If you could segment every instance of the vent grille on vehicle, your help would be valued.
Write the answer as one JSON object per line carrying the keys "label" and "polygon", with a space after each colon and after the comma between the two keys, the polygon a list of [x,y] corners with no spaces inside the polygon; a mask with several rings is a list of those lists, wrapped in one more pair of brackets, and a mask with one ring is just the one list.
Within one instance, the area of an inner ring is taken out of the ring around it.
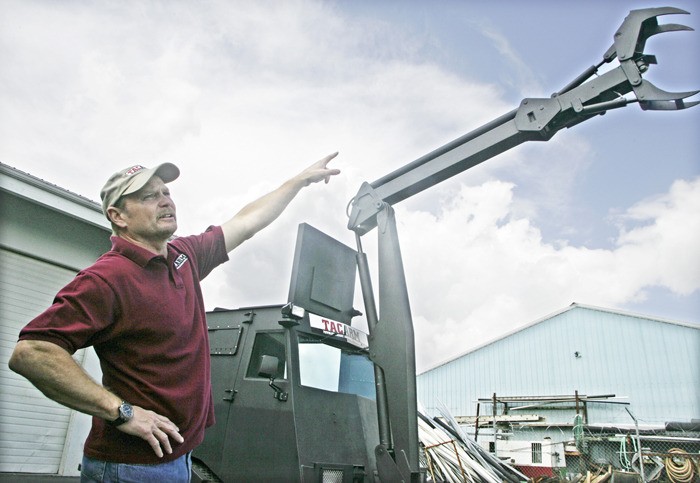
{"label": "vent grille on vehicle", "polygon": [[343,469],[322,469],[322,483],[343,483]]}

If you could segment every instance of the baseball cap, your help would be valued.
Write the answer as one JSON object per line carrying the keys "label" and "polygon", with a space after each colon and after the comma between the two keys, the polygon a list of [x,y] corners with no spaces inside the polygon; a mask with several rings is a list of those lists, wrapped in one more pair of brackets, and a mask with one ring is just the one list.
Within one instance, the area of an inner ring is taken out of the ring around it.
{"label": "baseball cap", "polygon": [[164,183],[168,183],[178,178],[180,171],[173,163],[163,163],[153,168],[147,168],[141,165],[135,165],[124,169],[112,175],[101,190],[100,195],[102,202],[102,209],[106,217],[108,207],[113,206],[122,196],[136,192],[148,183],[153,176],[158,176],[162,179]]}

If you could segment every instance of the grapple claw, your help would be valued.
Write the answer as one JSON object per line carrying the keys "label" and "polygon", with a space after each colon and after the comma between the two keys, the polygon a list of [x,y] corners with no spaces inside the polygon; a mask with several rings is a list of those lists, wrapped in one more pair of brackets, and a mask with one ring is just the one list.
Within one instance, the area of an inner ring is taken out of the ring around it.
{"label": "grapple claw", "polygon": [[637,97],[641,101],[670,101],[687,98],[696,95],[699,91],[699,90],[682,92],[668,92],[660,89],[650,82],[644,79],[641,84],[633,89]]}
{"label": "grapple claw", "polygon": [[685,102],[683,99],[678,99],[674,101],[640,101],[639,103],[642,110],[680,110],[689,108],[694,106],[700,104],[700,101]]}
{"label": "grapple claw", "polygon": [[689,14],[684,10],[672,7],[661,7],[632,10],[624,20],[614,37],[614,45],[605,53],[603,61],[608,62],[617,57],[620,63],[620,68],[624,74],[640,105],[645,110],[675,110],[684,109],[694,106],[698,102],[686,102],[682,99],[696,95],[699,91],[677,92],[668,92],[660,89],[642,78],[642,74],[647,71],[650,64],[656,64],[655,56],[644,53],[645,43],[650,37],[661,33],[675,31],[694,31],[690,27],[676,23],[660,25],[658,21],[658,16],[672,14]]}
{"label": "grapple claw", "polygon": [[680,24],[665,24],[661,25],[658,25],[656,29],[650,36],[662,33],[673,31],[694,31],[694,29],[690,27]]}
{"label": "grapple claw", "polygon": [[634,91],[639,102],[640,106],[643,110],[677,110],[689,108],[699,103],[697,102],[685,102],[684,99],[698,94],[700,90],[681,92],[668,92],[660,89],[647,80],[643,80],[639,86],[634,87]]}
{"label": "grapple claw", "polygon": [[629,15],[625,19],[615,35],[614,46],[615,53],[620,61],[624,61],[642,53],[647,39],[654,35],[668,31],[687,30],[693,30],[690,28],[679,24],[659,25],[657,17],[661,15],[676,14],[690,14],[687,11],[672,7],[660,7],[635,10],[630,11]]}

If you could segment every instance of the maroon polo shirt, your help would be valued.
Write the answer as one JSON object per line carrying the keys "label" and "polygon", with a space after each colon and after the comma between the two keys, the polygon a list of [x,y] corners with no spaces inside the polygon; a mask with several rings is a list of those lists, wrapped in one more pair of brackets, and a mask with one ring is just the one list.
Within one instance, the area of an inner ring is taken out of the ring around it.
{"label": "maroon polo shirt", "polygon": [[89,457],[108,461],[139,464],[153,464],[173,460],[193,449],[203,441],[205,428],[215,423],[210,378],[210,355],[204,304],[199,282],[215,267],[228,260],[221,227],[211,227],[201,235],[177,238],[168,244],[167,259],[118,237],[112,236],[112,249],[79,274],[57,294],[52,306],[29,323],[20,333],[20,340],[41,340],[55,343],[72,354],[78,349],[93,346],[99,358],[103,374],[103,385],[128,402],[166,416],[178,426],[184,439],[183,445],[172,442],[174,453],[159,459],[145,440],[126,434],[99,418],[95,418],[83,452]]}

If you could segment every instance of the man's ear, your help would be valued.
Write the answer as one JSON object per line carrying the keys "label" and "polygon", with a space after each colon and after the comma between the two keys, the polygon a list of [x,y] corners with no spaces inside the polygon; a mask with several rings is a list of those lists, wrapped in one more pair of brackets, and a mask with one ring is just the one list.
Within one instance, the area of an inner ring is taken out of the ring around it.
{"label": "man's ear", "polygon": [[125,228],[127,225],[126,221],[123,215],[123,211],[113,206],[107,207],[107,215],[110,221],[115,225],[121,228]]}

